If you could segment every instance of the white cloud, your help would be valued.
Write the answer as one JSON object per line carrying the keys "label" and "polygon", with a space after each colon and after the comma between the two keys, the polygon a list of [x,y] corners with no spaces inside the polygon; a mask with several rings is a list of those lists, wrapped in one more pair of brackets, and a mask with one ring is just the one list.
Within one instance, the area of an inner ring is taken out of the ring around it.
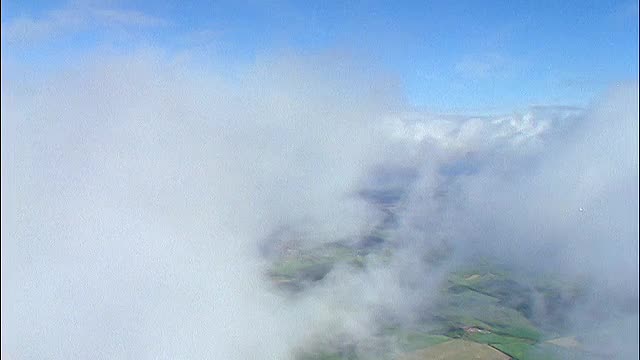
{"label": "white cloud", "polygon": [[[638,297],[629,284],[638,277],[631,259],[637,252],[638,116],[636,83],[618,90],[586,110],[559,108],[534,108],[524,114],[490,117],[442,116],[413,113],[402,107],[387,79],[338,58],[288,57],[263,59],[231,76],[200,69],[150,51],[114,57],[97,54],[79,66],[50,77],[19,81],[19,74],[2,82],[2,351],[13,358],[289,358],[292,349],[319,333],[334,331],[366,339],[382,309],[407,320],[428,297],[441,274],[423,271],[419,257],[447,239],[460,254],[492,253],[521,266],[559,268],[571,275],[584,272],[596,278],[596,286],[619,298]],[[377,220],[378,212],[352,195],[369,182],[372,171],[380,167],[411,169],[412,179],[399,182],[409,194],[398,211],[400,227],[391,237],[406,246],[393,258],[390,268],[376,267],[360,274],[337,268],[323,285],[296,300],[275,296],[263,278],[264,260],[258,254],[257,243],[279,226],[288,225],[320,242],[356,236]],[[556,256],[534,256],[553,243]],[[421,287],[402,285],[419,279]]]}

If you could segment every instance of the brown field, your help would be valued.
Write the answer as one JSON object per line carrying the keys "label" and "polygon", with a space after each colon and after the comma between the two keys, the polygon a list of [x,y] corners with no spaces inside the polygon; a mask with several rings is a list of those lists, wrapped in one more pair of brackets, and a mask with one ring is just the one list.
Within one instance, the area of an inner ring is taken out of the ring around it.
{"label": "brown field", "polygon": [[485,360],[507,360],[511,359],[509,356],[487,345],[477,343],[463,340],[451,340],[428,348],[401,355],[397,360]]}

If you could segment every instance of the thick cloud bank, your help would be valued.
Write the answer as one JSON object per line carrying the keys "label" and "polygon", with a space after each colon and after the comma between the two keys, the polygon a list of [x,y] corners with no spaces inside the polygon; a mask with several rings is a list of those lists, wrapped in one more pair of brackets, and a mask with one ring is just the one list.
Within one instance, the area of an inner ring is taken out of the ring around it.
{"label": "thick cloud bank", "polygon": [[[638,333],[638,83],[620,85],[596,100],[589,108],[540,107],[500,117],[442,116],[412,112],[388,77],[360,69],[355,63],[330,57],[285,57],[265,59],[234,73],[198,70],[187,61],[166,57],[152,50],[129,55],[90,59],[40,80],[17,72],[2,80],[2,353],[11,359],[154,358],[284,359],[327,328],[365,339],[383,310],[409,322],[415,309],[430,301],[430,287],[438,282],[440,270],[426,268],[416,288],[416,267],[427,267],[420,258],[447,245],[450,263],[488,254],[525,268],[550,270],[568,278],[587,277],[593,284],[593,304],[575,312],[576,327],[598,316],[608,321],[614,313]],[[356,273],[337,267],[321,286],[295,300],[274,293],[263,275],[267,260],[260,251],[261,241],[278,229],[289,228],[310,244],[359,237],[385,216],[360,195],[367,192],[386,191],[398,199],[398,225],[389,237],[400,245],[389,266]],[[633,342],[618,344],[620,351],[638,352]],[[603,316],[593,309],[597,304],[609,306]],[[621,336],[630,331],[623,326],[616,328]]]}

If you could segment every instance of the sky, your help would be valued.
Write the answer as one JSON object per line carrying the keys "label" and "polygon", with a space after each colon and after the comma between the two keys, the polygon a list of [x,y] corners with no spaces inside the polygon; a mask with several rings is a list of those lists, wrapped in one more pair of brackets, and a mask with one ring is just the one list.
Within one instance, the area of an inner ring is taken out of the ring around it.
{"label": "sky", "polygon": [[109,48],[115,51],[144,45],[159,46],[172,52],[194,51],[205,59],[213,55],[223,55],[225,68],[253,62],[256,58],[277,52],[317,53],[331,51],[348,54],[365,66],[381,67],[398,81],[409,103],[420,108],[438,112],[503,112],[534,105],[548,104],[584,106],[606,87],[638,76],[638,3],[633,1],[509,1],[470,1],[330,2],[309,5],[305,2],[215,1],[173,2],[117,1],[95,2],[86,1],[58,2],[7,1],[2,3],[3,60],[33,65],[41,70],[68,61],[66,57],[100,48]]}
{"label": "sky", "polygon": [[[559,281],[587,283],[583,300],[568,313],[570,334],[584,335],[585,345],[606,348],[617,358],[636,358],[638,353],[638,32],[637,2],[576,1],[363,3],[312,5],[282,2],[47,2],[2,2],[1,161],[1,359],[295,359],[297,350],[311,348],[326,335],[361,343],[362,358],[376,358],[366,345],[390,318],[408,326],[434,302],[433,292],[446,278],[446,270],[488,255],[520,270],[546,274]],[[273,261],[261,251],[269,241],[286,242],[288,235],[309,248],[336,241],[359,241],[388,219],[385,210],[365,195],[378,192],[396,194],[395,220],[385,239],[394,249],[387,263],[367,258],[363,269],[337,266],[309,290],[295,296],[280,295],[266,276]],[[425,259],[436,256],[441,262],[436,268]],[[597,322],[599,333],[583,334]]]}

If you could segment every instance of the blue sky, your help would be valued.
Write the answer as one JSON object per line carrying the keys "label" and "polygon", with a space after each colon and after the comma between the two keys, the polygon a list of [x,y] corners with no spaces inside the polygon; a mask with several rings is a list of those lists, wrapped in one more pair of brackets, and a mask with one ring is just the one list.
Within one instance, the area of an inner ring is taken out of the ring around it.
{"label": "blue sky", "polygon": [[125,51],[143,46],[154,46],[170,52],[194,51],[206,57],[211,54],[231,64],[251,63],[258,57],[280,52],[311,53],[338,52],[348,54],[366,66],[381,68],[399,79],[410,103],[419,108],[442,112],[479,112],[508,111],[532,105],[584,105],[609,86],[638,78],[638,3],[634,1],[486,1],[324,2],[320,3],[296,2],[225,1],[163,2],[140,1],[72,2],[9,1],[2,3],[3,62],[47,71],[65,63],[71,63],[95,49],[107,48]]}

